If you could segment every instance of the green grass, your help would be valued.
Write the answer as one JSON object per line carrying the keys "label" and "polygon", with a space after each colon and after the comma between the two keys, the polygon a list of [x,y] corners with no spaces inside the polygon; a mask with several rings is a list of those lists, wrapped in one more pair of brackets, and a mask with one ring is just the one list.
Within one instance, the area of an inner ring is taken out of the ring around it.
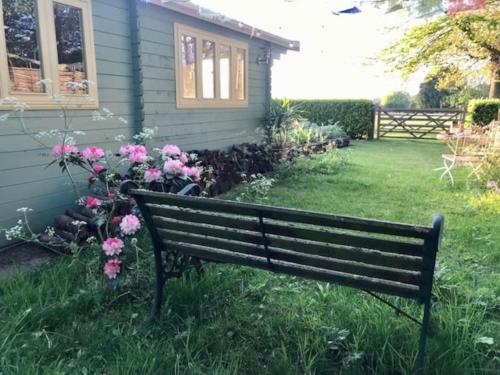
{"label": "green grass", "polygon": [[[145,256],[140,264],[141,272],[130,273],[123,290],[113,291],[104,287],[95,254],[89,253],[78,259],[59,259],[41,271],[19,274],[12,278],[0,280],[0,373],[29,373],[190,374],[296,374],[312,373],[325,374],[411,374],[417,350],[418,328],[366,294],[346,288],[234,266],[210,265],[203,280],[192,277],[169,281],[166,290],[167,302],[160,324],[149,326],[146,321],[150,307],[152,276],[150,257]],[[433,214],[442,213],[446,217],[443,245],[438,257],[435,291],[436,297],[427,352],[427,369],[429,374],[491,374],[499,369],[499,299],[500,221],[497,214],[480,212],[467,206],[467,201],[474,194],[466,189],[465,172],[457,173],[459,182],[454,186],[439,181],[439,174],[431,169],[440,166],[443,146],[435,142],[379,141],[359,144],[339,152],[351,154],[349,164],[339,168],[331,168],[337,158],[331,154],[319,156],[313,160],[300,160],[292,170],[288,170],[271,190],[268,204],[358,216],[429,225]],[[400,301],[401,305],[416,316],[420,310],[411,302]]]}

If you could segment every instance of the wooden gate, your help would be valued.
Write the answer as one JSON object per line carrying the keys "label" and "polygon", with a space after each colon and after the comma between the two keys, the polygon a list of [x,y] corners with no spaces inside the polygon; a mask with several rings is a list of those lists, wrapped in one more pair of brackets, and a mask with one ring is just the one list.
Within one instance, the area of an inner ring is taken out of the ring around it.
{"label": "wooden gate", "polygon": [[394,109],[377,107],[377,138],[396,138],[425,139],[436,139],[437,134],[443,131],[448,132],[452,124],[463,122],[465,114],[464,110],[458,109]]}

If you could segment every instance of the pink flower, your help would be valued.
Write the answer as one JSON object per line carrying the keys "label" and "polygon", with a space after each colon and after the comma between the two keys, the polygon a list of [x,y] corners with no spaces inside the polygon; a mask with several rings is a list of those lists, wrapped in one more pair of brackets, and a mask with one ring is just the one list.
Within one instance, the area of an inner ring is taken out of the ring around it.
{"label": "pink flower", "polygon": [[196,167],[187,167],[186,172],[187,175],[195,181],[199,181],[200,179],[200,170]]}
{"label": "pink flower", "polygon": [[175,145],[168,144],[164,146],[161,152],[161,153],[163,157],[172,156],[179,156],[181,153],[181,151],[179,147]]}
{"label": "pink flower", "polygon": [[120,224],[122,220],[122,217],[120,216],[115,216],[112,218],[112,222],[115,224]]}
{"label": "pink flower", "polygon": [[133,163],[143,163],[148,160],[147,159],[147,149],[142,145],[136,145],[128,144],[128,145],[120,147],[119,153],[124,156],[128,156],[129,157],[129,161]]}
{"label": "pink flower", "polygon": [[186,154],[187,153],[182,153],[179,158],[180,161],[185,164],[188,162],[188,158]]}
{"label": "pink flower", "polygon": [[102,205],[102,201],[100,199],[92,197],[93,196],[88,196],[86,202],[86,208],[92,208],[97,207]]}
{"label": "pink flower", "polygon": [[156,181],[161,181],[162,177],[162,171],[157,168],[149,168],[151,169],[146,170],[144,176],[145,181],[146,183],[150,183]]}
{"label": "pink flower", "polygon": [[104,273],[106,274],[109,279],[116,279],[117,276],[120,272],[120,266],[122,262],[118,259],[111,259],[105,264],[104,269]]}
{"label": "pink flower", "polygon": [[64,144],[64,145],[60,144],[56,144],[53,148],[51,152],[51,156],[54,160],[58,159],[61,155],[66,154],[74,153],[78,153],[78,149],[76,146],[68,144]]}
{"label": "pink flower", "polygon": [[134,215],[131,214],[129,215],[124,216],[120,224],[120,228],[124,234],[129,235],[131,235],[137,232],[141,227],[141,225],[139,219]]}
{"label": "pink flower", "polygon": [[100,173],[100,172],[106,169],[107,168],[103,166],[98,164],[94,164],[92,167],[92,170],[95,176],[96,175]]}
{"label": "pink flower", "polygon": [[103,243],[102,248],[104,252],[107,256],[119,255],[122,252],[124,245],[123,241],[121,239],[117,238],[110,237]]}
{"label": "pink flower", "polygon": [[116,193],[108,193],[107,197],[108,197],[109,200],[114,200],[116,197]]}
{"label": "pink flower", "polygon": [[185,167],[183,163],[179,160],[172,159],[168,160],[164,163],[164,171],[170,174],[185,174]]}
{"label": "pink flower", "polygon": [[101,148],[96,147],[92,146],[90,146],[85,149],[81,152],[83,159],[84,159],[90,162],[95,162],[101,159],[105,154],[104,150]]}
{"label": "pink flower", "polygon": [[129,155],[132,151],[134,149],[135,145],[129,144],[128,145],[122,146],[120,147],[119,152],[120,155]]}
{"label": "pink flower", "polygon": [[136,145],[131,151],[129,154],[129,161],[133,163],[143,163],[147,161],[147,152],[146,148],[142,145]]}

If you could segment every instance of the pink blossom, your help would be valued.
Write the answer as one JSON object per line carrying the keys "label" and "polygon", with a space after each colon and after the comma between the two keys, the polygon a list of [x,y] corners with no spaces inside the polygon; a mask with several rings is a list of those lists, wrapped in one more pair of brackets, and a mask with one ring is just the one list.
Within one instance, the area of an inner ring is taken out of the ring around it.
{"label": "pink blossom", "polygon": [[196,167],[187,167],[186,174],[190,177],[195,181],[199,181],[200,179],[200,170]]}
{"label": "pink blossom", "polygon": [[122,262],[118,259],[111,259],[105,264],[104,268],[104,272],[110,280],[111,279],[116,279],[117,276],[120,272],[120,266]]}
{"label": "pink blossom", "polygon": [[107,197],[108,197],[109,200],[114,200],[116,197],[116,193],[108,193]]}
{"label": "pink blossom", "polygon": [[151,169],[146,170],[144,176],[145,181],[146,183],[150,183],[156,181],[161,181],[162,177],[162,171],[157,168],[149,168]]}
{"label": "pink blossom", "polygon": [[187,153],[182,153],[179,158],[180,161],[185,164],[188,162],[188,158],[186,154]]}
{"label": "pink blossom", "polygon": [[131,151],[129,154],[129,161],[133,163],[143,163],[147,161],[147,149],[142,145],[136,145]]}
{"label": "pink blossom", "polygon": [[120,224],[122,220],[122,217],[120,216],[115,216],[112,218],[112,222],[115,224]]}
{"label": "pink blossom", "polygon": [[129,157],[129,161],[133,163],[143,163],[148,160],[147,159],[147,149],[142,145],[138,145],[128,144],[128,145],[120,147],[119,153],[124,156],[128,156]]}
{"label": "pink blossom", "polygon": [[102,201],[100,199],[92,197],[93,196],[88,196],[86,202],[86,208],[92,208],[97,207],[102,205]]}
{"label": "pink blossom", "polygon": [[119,152],[120,155],[128,155],[134,150],[135,146],[136,145],[129,144],[128,145],[122,146],[120,147]]}
{"label": "pink blossom", "polygon": [[91,162],[95,162],[101,159],[105,154],[104,150],[101,148],[96,147],[92,146],[90,146],[85,149],[81,152],[83,159],[84,159]]}
{"label": "pink blossom", "polygon": [[164,146],[161,152],[161,153],[164,157],[171,156],[179,156],[181,153],[181,151],[179,147],[175,145],[169,144],[168,144]]}
{"label": "pink blossom", "polygon": [[164,171],[171,174],[185,174],[185,167],[183,163],[179,160],[172,159],[168,160],[164,163]]}
{"label": "pink blossom", "polygon": [[78,153],[78,149],[76,146],[68,144],[64,144],[64,145],[60,144],[56,144],[53,148],[51,152],[51,156],[54,160],[58,159],[61,155],[66,154],[74,153]]}
{"label": "pink blossom", "polygon": [[131,235],[137,232],[141,227],[141,225],[139,219],[134,215],[131,214],[129,215],[124,216],[120,224],[120,228],[124,234],[129,235]]}
{"label": "pink blossom", "polygon": [[102,171],[106,169],[107,168],[103,166],[98,164],[94,164],[92,167],[92,170],[95,175],[99,174]]}
{"label": "pink blossom", "polygon": [[121,239],[117,238],[110,237],[103,243],[102,248],[104,252],[107,256],[119,255],[122,252],[124,245],[123,241]]}

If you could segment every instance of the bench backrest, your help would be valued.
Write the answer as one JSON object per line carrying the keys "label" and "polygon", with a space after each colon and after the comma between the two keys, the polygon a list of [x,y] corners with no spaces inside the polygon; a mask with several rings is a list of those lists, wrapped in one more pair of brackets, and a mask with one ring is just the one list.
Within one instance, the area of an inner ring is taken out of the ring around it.
{"label": "bench backrest", "polygon": [[423,302],[431,292],[434,267],[442,229],[443,216],[435,216],[432,227],[387,222],[230,201],[184,196],[139,190],[131,190],[130,194],[135,198],[142,212],[156,247],[177,251],[203,259],[245,265],[348,286],[373,292],[379,292],[417,300]]}

